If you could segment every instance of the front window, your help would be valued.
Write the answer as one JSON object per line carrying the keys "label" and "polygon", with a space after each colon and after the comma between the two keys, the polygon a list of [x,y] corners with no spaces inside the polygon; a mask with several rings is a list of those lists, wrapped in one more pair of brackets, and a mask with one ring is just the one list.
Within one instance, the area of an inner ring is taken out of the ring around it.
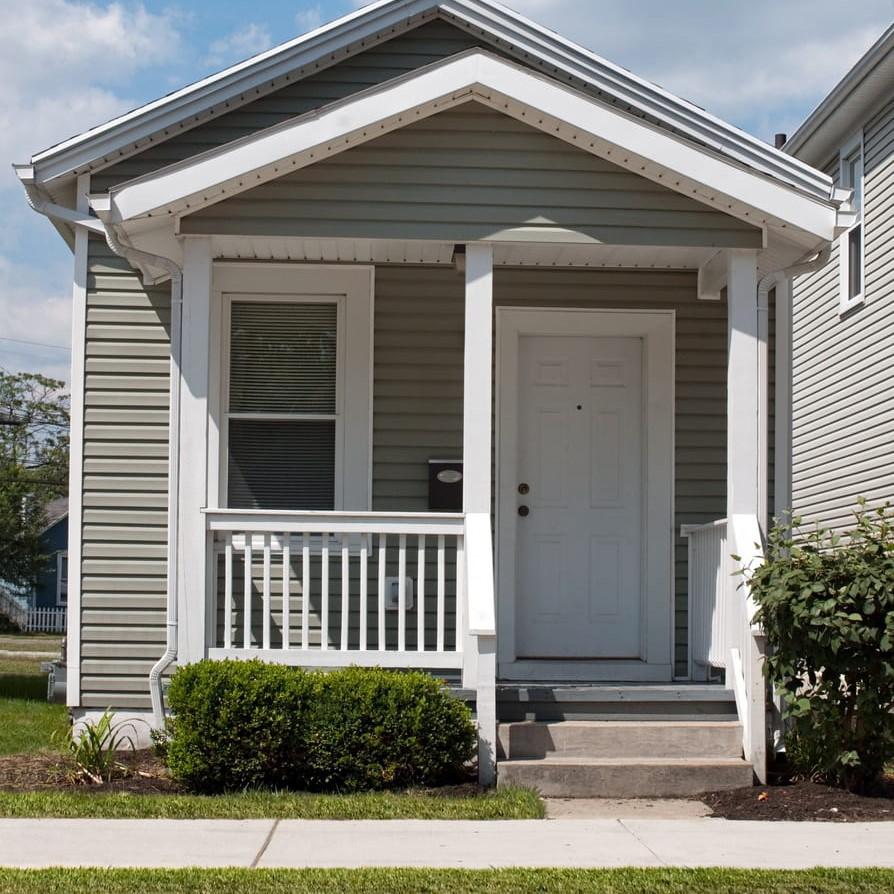
{"label": "front window", "polygon": [[68,586],[68,556],[66,551],[61,551],[57,553],[57,605],[62,606],[67,606]]}
{"label": "front window", "polygon": [[336,506],[336,448],[338,417],[338,305],[335,301],[291,300],[233,300],[230,305],[227,492],[229,508],[331,510]]}
{"label": "front window", "polygon": [[862,134],[858,134],[842,150],[840,156],[840,186],[853,190],[852,205],[856,214],[856,219],[849,230],[843,234],[839,245],[841,272],[840,300],[842,312],[862,303],[864,295],[864,230],[863,213],[864,191],[864,169]]}

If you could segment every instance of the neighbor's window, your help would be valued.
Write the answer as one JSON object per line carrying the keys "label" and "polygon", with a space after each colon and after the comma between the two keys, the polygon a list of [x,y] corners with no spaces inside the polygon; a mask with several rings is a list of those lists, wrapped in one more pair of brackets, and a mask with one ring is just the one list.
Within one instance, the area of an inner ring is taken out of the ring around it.
{"label": "neighbor's window", "polygon": [[68,586],[68,556],[67,551],[61,551],[57,553],[57,606],[63,606],[67,605]]}
{"label": "neighbor's window", "polygon": [[840,186],[854,190],[852,204],[858,216],[850,229],[841,236],[839,245],[841,272],[840,294],[841,309],[846,310],[862,302],[864,294],[863,269],[864,262],[863,189],[864,178],[862,134],[858,134],[842,150],[840,156]]}
{"label": "neighbor's window", "polygon": [[230,306],[228,422],[228,504],[230,508],[332,510],[335,506],[338,359],[338,304],[330,301],[287,300],[234,300]]}

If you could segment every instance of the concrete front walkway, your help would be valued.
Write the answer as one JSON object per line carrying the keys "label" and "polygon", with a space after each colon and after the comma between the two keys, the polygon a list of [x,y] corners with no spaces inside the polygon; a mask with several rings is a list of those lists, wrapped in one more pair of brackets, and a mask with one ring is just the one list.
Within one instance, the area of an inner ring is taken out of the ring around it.
{"label": "concrete front walkway", "polygon": [[834,823],[737,822],[714,819],[658,820],[453,821],[129,820],[0,819],[0,865],[9,867],[90,866],[113,867],[418,867],[453,868],[524,867],[691,867],[714,866],[751,868],[894,867],[894,822],[854,824]]}

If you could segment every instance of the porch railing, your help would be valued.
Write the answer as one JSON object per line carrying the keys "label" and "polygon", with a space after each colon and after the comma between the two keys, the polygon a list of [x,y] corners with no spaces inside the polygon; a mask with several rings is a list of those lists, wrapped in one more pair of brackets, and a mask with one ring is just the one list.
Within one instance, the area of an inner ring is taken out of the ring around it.
{"label": "porch railing", "polygon": [[722,519],[703,525],[685,525],[680,531],[688,541],[688,577],[690,650],[694,677],[707,680],[711,668],[719,669],[726,668],[729,648],[728,636],[730,605],[731,571],[729,564],[730,550],[728,546],[727,519]]}
{"label": "porch railing", "polygon": [[[754,621],[756,607],[750,588],[750,573],[764,561],[762,536],[757,516],[735,515],[729,520],[724,519],[703,526],[686,526],[681,530],[689,545],[689,579],[690,633],[693,665],[697,669],[724,668],[727,687],[733,690],[743,733],[743,751],[761,782],[766,781],[766,685],[762,667],[766,656],[766,640],[762,630]],[[736,575],[737,566],[744,568],[744,574]],[[734,553],[740,557],[738,561],[732,559]]]}
{"label": "porch railing", "polygon": [[448,670],[462,668],[465,621],[465,525],[461,514],[303,513],[225,510],[205,513],[211,546],[213,588],[208,633],[209,657],[259,657],[280,663],[329,667],[356,664]]}

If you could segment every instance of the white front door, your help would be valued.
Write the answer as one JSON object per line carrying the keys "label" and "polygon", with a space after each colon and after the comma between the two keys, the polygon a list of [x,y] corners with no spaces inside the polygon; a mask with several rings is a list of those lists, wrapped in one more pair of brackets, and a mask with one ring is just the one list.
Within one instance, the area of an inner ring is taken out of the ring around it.
{"label": "white front door", "polygon": [[640,621],[643,602],[643,532],[642,528],[643,462],[642,340],[638,338],[527,336],[519,338],[519,433],[518,440],[519,514],[517,542],[517,656],[522,659],[564,658],[581,659],[637,659],[640,654]]}
{"label": "white front door", "polygon": [[668,313],[505,308],[499,311],[498,593],[498,651],[501,676],[511,679],[660,680],[672,677],[673,569],[672,565],[673,401],[673,317]]}

